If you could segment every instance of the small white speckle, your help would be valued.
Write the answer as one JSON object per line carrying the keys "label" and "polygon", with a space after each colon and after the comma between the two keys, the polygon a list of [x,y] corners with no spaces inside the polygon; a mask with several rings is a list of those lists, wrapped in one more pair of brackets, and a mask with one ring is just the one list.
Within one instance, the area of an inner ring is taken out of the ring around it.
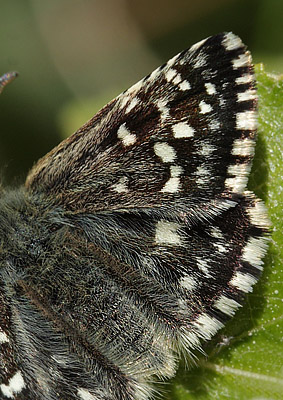
{"label": "small white speckle", "polygon": [[83,400],[97,400],[97,397],[93,396],[87,389],[79,388],[77,393],[79,397]]}
{"label": "small white speckle", "polygon": [[208,113],[212,111],[212,108],[210,104],[204,103],[206,102],[202,100],[199,104],[200,109],[200,113],[203,114],[204,114]]}
{"label": "small white speckle", "polygon": [[192,291],[199,285],[197,281],[192,276],[186,275],[185,276],[181,278],[180,282],[180,286],[185,289],[189,291]]}
{"label": "small white speckle", "polygon": [[257,93],[255,89],[249,89],[244,92],[240,92],[237,94],[238,100],[238,102],[246,101],[250,100],[254,100],[257,99]]}
{"label": "small white speckle", "polygon": [[155,241],[157,244],[164,245],[170,244],[173,245],[181,245],[181,237],[178,233],[177,231],[181,226],[177,223],[162,220],[157,222],[156,227]]}
{"label": "small white speckle", "polygon": [[245,293],[252,292],[252,286],[258,281],[254,277],[246,273],[245,273],[238,271],[234,274],[234,275],[229,284],[244,292]]}
{"label": "small white speckle", "polygon": [[232,155],[241,156],[251,156],[254,154],[254,150],[255,144],[254,140],[252,140],[248,138],[243,138],[245,139],[235,139],[233,145],[233,147],[231,153]]}
{"label": "small white speckle", "polygon": [[197,184],[199,185],[203,185],[208,183],[210,178],[211,174],[208,168],[203,164],[199,166],[198,166],[195,173],[196,177]]}
{"label": "small white speckle", "polygon": [[191,126],[186,123],[182,122],[181,122],[172,126],[173,134],[175,138],[186,138],[193,137],[194,135],[195,130]]}
{"label": "small white speckle", "polygon": [[183,91],[185,91],[191,89],[191,87],[190,83],[186,80],[182,81],[179,85],[179,88]]}
{"label": "small white speckle", "polygon": [[261,237],[250,237],[245,246],[243,250],[243,253],[242,257],[243,261],[245,261],[249,263],[256,268],[260,270],[264,269],[263,268],[264,261],[261,259],[265,256],[267,244],[265,238]]}
{"label": "small white speckle", "polygon": [[225,297],[227,296],[221,295],[218,300],[214,303],[214,307],[221,311],[225,314],[230,316],[234,315],[236,310],[241,306],[239,303],[232,299]]}
{"label": "small white speckle", "polygon": [[176,152],[174,148],[167,143],[165,142],[158,142],[154,144],[154,151],[157,156],[160,157],[163,162],[173,162],[176,158]]}
{"label": "small white speckle", "polygon": [[245,74],[237,78],[236,79],[235,81],[238,85],[251,83],[254,79],[254,75],[250,73],[249,74]]}
{"label": "small white speckle", "polygon": [[118,130],[117,133],[118,138],[122,141],[123,145],[127,147],[128,146],[133,145],[136,141],[137,139],[135,134],[133,134],[127,129],[126,124],[127,123],[125,123],[121,125]]}
{"label": "small white speckle", "polygon": [[9,340],[5,332],[3,332],[0,328],[0,344],[4,343],[9,342]]}
{"label": "small white speckle", "polygon": [[136,97],[134,97],[128,106],[125,112],[126,113],[130,112],[139,102],[139,99]]}
{"label": "small white speckle", "polygon": [[225,34],[224,38],[222,42],[222,43],[226,50],[231,51],[235,50],[243,46],[241,39],[237,36],[235,35],[231,32],[230,32],[226,34]]}
{"label": "small white speckle", "polygon": [[127,193],[129,190],[127,184],[128,186],[128,178],[126,177],[121,177],[119,180],[119,182],[113,185],[112,184],[112,189],[118,193]]}
{"label": "small white speckle", "polygon": [[215,85],[209,82],[208,82],[206,83],[205,84],[206,90],[208,95],[211,95],[216,94],[216,89]]}
{"label": "small white speckle", "polygon": [[233,69],[237,70],[236,69],[250,65],[251,65],[252,61],[251,62],[251,57],[249,52],[245,52],[247,53],[241,54],[236,59],[232,60]]}
{"label": "small white speckle", "polygon": [[9,379],[8,385],[2,384],[1,383],[0,388],[4,396],[8,398],[12,398],[13,399],[15,395],[19,394],[25,386],[25,383],[22,375],[20,371],[17,371],[14,376]]}

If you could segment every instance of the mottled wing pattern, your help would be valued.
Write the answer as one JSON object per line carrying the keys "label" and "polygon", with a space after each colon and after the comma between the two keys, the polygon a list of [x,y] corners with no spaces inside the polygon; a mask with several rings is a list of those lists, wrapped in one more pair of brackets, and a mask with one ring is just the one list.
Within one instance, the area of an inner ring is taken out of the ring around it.
{"label": "mottled wing pattern", "polygon": [[[23,277],[13,270],[4,278],[3,307],[9,297],[8,308],[2,312],[0,337],[1,355],[6,365],[1,387],[2,398],[26,399],[129,400],[145,400],[153,393],[150,382],[155,378],[173,377],[177,366],[176,360],[180,351],[190,352],[201,347],[202,341],[210,339],[239,308],[246,293],[250,292],[261,273],[266,246],[266,233],[269,225],[264,206],[246,187],[254,150],[257,120],[257,98],[251,57],[239,38],[229,32],[203,40],[175,57],[108,104],[95,117],[36,164],[26,180],[26,193],[30,202],[38,207],[39,220],[45,221],[47,232],[37,245],[45,248],[45,257],[36,266],[26,263]],[[10,280],[18,283],[18,291],[7,294]]]}
{"label": "mottled wing pattern", "polygon": [[154,209],[188,211],[199,213],[210,205],[216,213],[218,202],[220,209],[232,192],[243,192],[247,182],[253,150],[257,121],[256,112],[257,100],[253,70],[250,55],[240,40],[232,34],[222,34],[208,38],[179,54],[111,102],[77,132],[41,160],[30,173],[26,187],[35,192],[40,191],[57,197],[57,202],[69,209],[94,212],[103,210],[128,209],[136,206]]}

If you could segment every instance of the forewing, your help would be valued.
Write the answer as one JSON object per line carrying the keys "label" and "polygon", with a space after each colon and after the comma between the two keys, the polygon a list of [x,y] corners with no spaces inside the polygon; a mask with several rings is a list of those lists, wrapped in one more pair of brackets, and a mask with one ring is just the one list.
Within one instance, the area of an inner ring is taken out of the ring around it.
{"label": "forewing", "polygon": [[245,188],[253,154],[256,125],[256,92],[251,57],[238,37],[228,33],[210,37],[179,54],[111,102],[77,132],[39,161],[27,178],[26,186],[30,191],[44,193],[69,210],[80,212],[91,212],[129,209],[134,208],[163,210],[196,213],[203,209],[208,210],[211,204],[215,212],[224,205],[219,199],[231,197],[231,192],[242,193]]}

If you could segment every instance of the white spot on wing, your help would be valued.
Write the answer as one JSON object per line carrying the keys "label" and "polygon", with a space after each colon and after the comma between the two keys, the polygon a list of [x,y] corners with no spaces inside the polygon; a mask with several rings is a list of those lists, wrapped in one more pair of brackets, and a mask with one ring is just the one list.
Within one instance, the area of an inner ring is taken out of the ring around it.
{"label": "white spot on wing", "polygon": [[236,310],[241,306],[238,302],[223,295],[221,296],[220,296],[218,300],[217,299],[213,306],[225,314],[230,316],[234,315]]}
{"label": "white spot on wing", "polygon": [[212,120],[208,125],[210,129],[210,130],[215,131],[220,129],[220,122],[217,120]]}
{"label": "white spot on wing", "polygon": [[169,118],[170,118],[169,107],[168,109],[167,104],[164,100],[160,100],[157,102],[157,106],[161,114],[161,121],[162,123]]}
{"label": "white spot on wing", "polygon": [[163,192],[167,192],[172,193],[177,192],[179,189],[180,182],[180,178],[179,178],[183,171],[182,167],[177,165],[174,165],[170,166],[170,172],[171,176],[167,182],[165,184],[161,191]]}
{"label": "white spot on wing", "polygon": [[170,68],[165,74],[165,77],[168,82],[169,82],[174,79],[177,74],[177,71],[173,69]]}
{"label": "white spot on wing", "polygon": [[245,74],[241,76],[237,78],[236,78],[235,82],[240,85],[241,84],[246,84],[251,83],[254,79],[254,75],[252,74]]}
{"label": "white spot on wing", "polygon": [[191,89],[191,87],[190,83],[186,80],[182,81],[179,85],[179,88],[184,91]]}
{"label": "white spot on wing", "polygon": [[176,158],[176,152],[174,148],[166,143],[167,142],[158,142],[154,144],[154,151],[157,156],[160,157],[163,162],[173,162]]}
{"label": "white spot on wing", "polygon": [[180,74],[177,74],[175,78],[173,79],[173,83],[176,85],[181,82],[182,79]]}
{"label": "white spot on wing", "polygon": [[200,109],[200,113],[203,114],[204,114],[208,113],[212,111],[212,108],[210,104],[204,103],[206,102],[202,100],[199,104]]}
{"label": "white spot on wing", "polygon": [[181,278],[180,282],[180,286],[185,289],[189,291],[191,291],[195,289],[198,285],[198,282],[191,276],[189,276],[188,274]]}
{"label": "white spot on wing", "polygon": [[210,144],[206,143],[205,143],[203,144],[202,145],[202,146],[200,150],[200,154],[203,156],[207,156],[212,155],[210,154],[217,150],[216,147]]}
{"label": "white spot on wing", "polygon": [[230,286],[231,285],[242,291],[246,293],[251,292],[253,291],[252,287],[257,281],[258,280],[249,274],[238,271],[234,274],[234,275],[230,282]]}
{"label": "white spot on wing", "polygon": [[246,139],[235,139],[233,145],[233,147],[231,153],[232,155],[241,156],[252,156],[254,153],[254,148],[255,144],[254,141],[248,138],[244,138]]}
{"label": "white spot on wing", "polygon": [[197,266],[200,271],[208,278],[211,278],[212,276],[210,272],[209,271],[209,266],[207,261],[199,257],[196,258],[197,262]]}
{"label": "white spot on wing", "polygon": [[9,342],[9,340],[6,334],[6,333],[1,330],[0,331],[0,344],[4,343]]}
{"label": "white spot on wing", "polygon": [[139,102],[139,99],[136,97],[134,97],[128,106],[125,112],[126,113],[130,112]]}
{"label": "white spot on wing", "polygon": [[247,262],[249,263],[256,268],[260,270],[264,269],[263,268],[263,260],[262,260],[266,252],[267,245],[266,240],[265,238],[261,237],[250,237],[243,250],[242,260]]}
{"label": "white spot on wing", "polygon": [[263,202],[258,200],[257,200],[255,204],[247,209],[247,212],[250,218],[250,220],[253,225],[257,227],[263,228],[267,228],[270,226],[270,222],[268,216],[267,211]]}
{"label": "white spot on wing", "polygon": [[126,123],[125,123],[121,125],[118,130],[117,133],[118,138],[121,140],[124,146],[129,146],[135,143],[137,138],[136,139],[136,135],[131,133],[127,128],[126,125]]}
{"label": "white spot on wing", "polygon": [[25,386],[25,383],[22,375],[20,371],[17,371],[14,376],[9,379],[8,385],[2,384],[1,383],[0,388],[4,396],[8,397],[13,399],[15,395],[19,394]]}
{"label": "white spot on wing", "polygon": [[237,94],[238,100],[238,102],[246,101],[250,100],[254,100],[257,99],[257,93],[255,89],[249,89],[244,92],[240,92]]}
{"label": "white spot on wing", "polygon": [[207,94],[211,95],[216,94],[216,89],[215,85],[209,82],[208,82],[206,83],[205,84],[206,89],[207,93]]}
{"label": "white spot on wing", "polygon": [[168,244],[175,245],[181,245],[181,238],[177,231],[180,227],[181,226],[177,223],[162,220],[157,222],[156,227],[155,242],[158,244],[164,245]]}
{"label": "white spot on wing", "polygon": [[186,123],[182,122],[181,122],[172,126],[173,134],[175,138],[186,138],[193,137],[194,135],[195,130],[191,126]]}
{"label": "white spot on wing", "polygon": [[77,393],[79,397],[83,400],[97,400],[97,398],[92,395],[87,389],[79,388]]}
{"label": "white spot on wing", "polygon": [[112,185],[112,189],[118,193],[125,193],[129,191],[127,184],[128,184],[128,178],[126,177],[122,177],[118,180],[120,181],[116,184]]}
{"label": "white spot on wing", "polygon": [[226,34],[225,34],[224,38],[222,42],[222,43],[226,50],[231,51],[235,50],[243,46],[241,39],[237,36],[235,35],[231,32],[230,32]]}
{"label": "white spot on wing", "polygon": [[193,323],[193,325],[197,328],[199,332],[201,337],[207,340],[211,338],[219,329],[223,327],[223,324],[215,318],[208,315],[208,314],[204,313],[199,316]]}
{"label": "white spot on wing", "polygon": [[236,59],[232,60],[233,69],[236,69],[250,65],[251,65],[252,61],[251,62],[251,57],[249,52],[245,52],[247,53],[241,54]]}

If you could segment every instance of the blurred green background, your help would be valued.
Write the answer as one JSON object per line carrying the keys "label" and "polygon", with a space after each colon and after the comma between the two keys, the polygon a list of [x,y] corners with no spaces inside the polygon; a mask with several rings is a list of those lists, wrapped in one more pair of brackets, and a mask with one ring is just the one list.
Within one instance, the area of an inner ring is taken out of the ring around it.
{"label": "blurred green background", "polygon": [[6,89],[0,98],[1,131],[0,136],[0,168],[7,182],[12,184],[22,182],[28,170],[36,160],[61,141],[64,135],[70,134],[112,98],[181,50],[210,35],[223,31],[232,31],[240,36],[252,52],[255,63],[264,62],[267,71],[283,71],[282,21],[283,0],[162,0],[107,0],[20,0],[6,1],[0,0],[1,8],[0,37],[0,74],[14,69],[20,73],[20,77]]}

